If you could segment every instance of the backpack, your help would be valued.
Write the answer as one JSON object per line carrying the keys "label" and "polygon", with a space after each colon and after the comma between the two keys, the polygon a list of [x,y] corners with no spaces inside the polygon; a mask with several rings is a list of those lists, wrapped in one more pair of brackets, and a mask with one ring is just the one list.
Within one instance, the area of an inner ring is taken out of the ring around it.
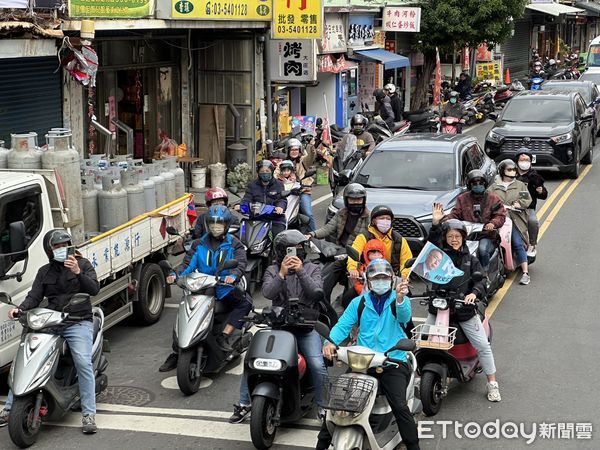
{"label": "backpack", "polygon": [[[414,324],[411,317],[407,323],[406,326],[400,322],[400,325],[406,336],[410,339],[412,335],[412,331],[408,331],[414,329]],[[357,322],[360,328],[360,323],[363,312],[366,306],[366,300],[364,294],[360,300],[357,312],[358,319]],[[394,318],[397,318],[397,311],[395,305],[396,302],[393,302],[389,305]]]}

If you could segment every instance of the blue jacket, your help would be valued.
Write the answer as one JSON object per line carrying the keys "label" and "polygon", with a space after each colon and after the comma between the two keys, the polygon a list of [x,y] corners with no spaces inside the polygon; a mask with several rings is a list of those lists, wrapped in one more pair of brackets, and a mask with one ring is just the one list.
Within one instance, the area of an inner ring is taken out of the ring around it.
{"label": "blue jacket", "polygon": [[[385,303],[381,316],[376,312],[371,299],[372,292],[366,293],[365,305],[360,322],[357,344],[379,352],[385,352],[394,346],[399,340],[407,337],[399,323],[406,325],[411,318],[411,306],[410,299],[405,296],[401,305],[396,303],[397,318],[393,315],[390,304],[396,301],[396,293],[393,289]],[[338,345],[347,338],[353,326],[357,324],[358,318],[358,308],[362,296],[357,296],[352,301],[331,331],[330,336],[333,342]],[[398,350],[389,354],[392,358],[407,361],[406,352]]]}
{"label": "blue jacket", "polygon": [[[218,267],[223,262],[233,259],[237,259],[235,253],[234,237],[228,234],[218,247],[210,246],[209,240],[214,241],[209,234],[205,234],[199,241],[194,254],[188,266],[179,276],[185,276],[196,270],[201,273],[215,275]],[[234,286],[216,285],[216,295],[219,300],[228,295],[234,288]],[[238,275],[230,269],[221,272],[220,276],[224,276],[229,275],[238,279]]]}
{"label": "blue jacket", "polygon": [[[248,205],[254,202],[260,202],[268,205],[272,205],[276,207],[280,207],[285,211],[287,204],[287,199],[280,197],[281,192],[284,191],[284,186],[279,180],[273,179],[266,187],[258,178],[248,184],[243,198],[240,203]],[[285,224],[285,215],[271,215],[271,221]]]}

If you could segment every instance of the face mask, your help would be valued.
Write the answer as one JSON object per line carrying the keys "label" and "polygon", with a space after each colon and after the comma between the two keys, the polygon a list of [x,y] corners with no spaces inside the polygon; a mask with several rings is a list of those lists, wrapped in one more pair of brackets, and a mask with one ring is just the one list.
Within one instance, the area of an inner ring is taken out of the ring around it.
{"label": "face mask", "polygon": [[356,127],[352,129],[352,133],[357,136],[362,134],[364,130],[362,127]]}
{"label": "face mask", "polygon": [[526,171],[527,171],[530,169],[531,165],[531,163],[527,161],[520,161],[518,162],[518,166],[521,170]]}
{"label": "face mask", "polygon": [[379,231],[383,234],[385,234],[390,230],[392,221],[388,219],[380,219],[376,221],[376,226]]}
{"label": "face mask", "polygon": [[512,172],[510,173],[505,171],[504,173],[504,177],[512,179],[516,178],[516,172]]}
{"label": "face mask", "polygon": [[267,183],[271,181],[273,177],[273,174],[271,173],[261,173],[260,172],[259,177],[263,182]]}
{"label": "face mask", "polygon": [[348,211],[352,214],[357,215],[362,214],[362,213],[364,210],[364,205],[360,204],[349,204],[348,207]]}
{"label": "face mask", "polygon": [[53,250],[53,259],[58,262],[64,262],[67,258],[67,249],[66,247],[62,247]]}
{"label": "face mask", "polygon": [[371,290],[376,294],[380,296],[385,294],[391,290],[391,284],[390,280],[374,280],[370,282],[371,286]]}
{"label": "face mask", "polygon": [[223,224],[216,223],[212,223],[208,225],[208,229],[210,234],[215,237],[221,237],[225,232],[225,225]]}
{"label": "face mask", "polygon": [[471,191],[475,194],[477,194],[479,195],[484,193],[485,191],[485,186],[481,185],[474,185],[471,187]]}
{"label": "face mask", "polygon": [[456,98],[452,98],[449,100],[451,104],[456,104],[457,100]]}

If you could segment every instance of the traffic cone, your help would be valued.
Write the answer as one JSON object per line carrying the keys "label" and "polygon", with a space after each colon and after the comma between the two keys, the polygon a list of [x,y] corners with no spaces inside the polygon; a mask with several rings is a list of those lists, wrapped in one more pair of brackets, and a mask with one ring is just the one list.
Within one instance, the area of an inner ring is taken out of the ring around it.
{"label": "traffic cone", "polygon": [[505,84],[508,85],[511,83],[510,72],[510,71],[507,67],[505,74]]}

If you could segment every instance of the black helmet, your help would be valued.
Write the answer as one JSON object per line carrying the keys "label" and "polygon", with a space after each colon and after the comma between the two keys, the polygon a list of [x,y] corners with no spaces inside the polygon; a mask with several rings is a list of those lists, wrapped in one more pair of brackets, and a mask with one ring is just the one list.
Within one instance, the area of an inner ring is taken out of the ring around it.
{"label": "black helmet", "polygon": [[365,189],[361,184],[357,183],[349,183],[344,189],[343,194],[344,206],[350,210],[351,210],[350,206],[359,206],[357,205],[349,205],[348,198],[360,198],[364,199],[361,206],[360,211],[358,209],[350,212],[355,212],[361,214],[364,209],[366,205],[366,199],[367,193]]}
{"label": "black helmet", "polygon": [[466,239],[467,235],[467,231],[466,227],[463,222],[457,219],[451,219],[444,222],[442,228],[444,236],[446,235],[448,231],[453,230],[458,230],[461,234],[463,238],[463,244]]}
{"label": "black helmet", "polygon": [[393,221],[394,215],[392,211],[388,206],[382,205],[376,205],[371,212],[370,219],[371,222],[376,218],[383,215],[389,215],[392,219]]}
{"label": "black helmet", "polygon": [[45,234],[43,240],[43,246],[44,250],[47,255],[49,260],[53,260],[54,257],[53,252],[53,247],[59,244],[66,243],[72,246],[72,239],[69,233],[64,229],[52,229]]}
{"label": "black helmet", "polygon": [[272,172],[274,171],[274,167],[273,163],[269,160],[267,159],[263,159],[257,163],[257,171],[264,167],[269,168],[271,171]]}
{"label": "black helmet", "polygon": [[511,159],[505,159],[499,163],[497,168],[500,176],[503,177],[505,176],[505,172],[507,168],[512,168],[517,169],[517,166],[515,162]]}
{"label": "black helmet", "polygon": [[451,91],[449,94],[448,98],[449,100],[453,98],[455,98],[458,102],[459,98],[459,93],[456,91]]}
{"label": "black helmet", "polygon": [[474,180],[478,179],[482,179],[484,182],[484,187],[486,188],[488,187],[488,183],[486,178],[484,172],[478,169],[474,169],[474,170],[469,171],[466,178],[466,182],[467,188],[471,189],[471,184]]}
{"label": "black helmet", "polygon": [[350,123],[352,131],[354,134],[358,135],[365,131],[365,130],[368,125],[368,119],[364,116],[361,114],[357,114],[352,117],[352,118]]}
{"label": "black helmet", "polygon": [[522,147],[518,149],[514,159],[517,163],[521,155],[527,155],[532,162],[533,156],[530,149],[526,147]]}
{"label": "black helmet", "polygon": [[286,249],[289,247],[295,247],[301,243],[304,247],[308,242],[308,238],[298,230],[291,229],[293,230],[286,230],[281,232],[275,237],[274,241],[274,245],[275,255],[278,262],[282,262],[286,254]]}
{"label": "black helmet", "polygon": [[373,96],[379,101],[385,97],[385,91],[384,93],[383,89],[377,89],[373,92]]}

